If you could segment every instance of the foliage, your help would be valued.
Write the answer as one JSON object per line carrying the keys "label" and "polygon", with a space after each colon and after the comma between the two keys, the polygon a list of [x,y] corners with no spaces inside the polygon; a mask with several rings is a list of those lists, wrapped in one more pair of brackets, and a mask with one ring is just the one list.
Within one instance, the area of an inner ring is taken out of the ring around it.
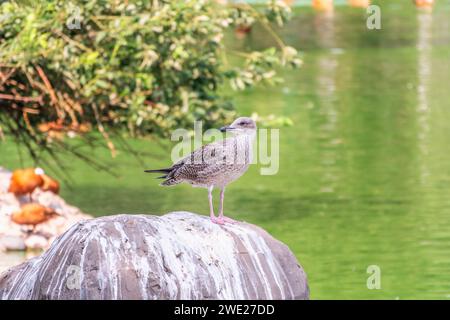
{"label": "foliage", "polygon": [[[276,79],[275,66],[296,65],[300,63],[295,49],[286,46],[273,31],[269,24],[283,25],[290,17],[290,8],[280,1],[270,1],[265,8],[256,9],[246,4],[221,5],[213,1],[149,1],[87,0],[70,2],[57,0],[35,1],[10,1],[0,4],[0,128],[11,134],[37,158],[42,149],[52,153],[56,146],[65,146],[64,142],[49,144],[49,134],[53,131],[84,133],[94,127],[100,131],[114,153],[114,147],[109,136],[125,127],[131,135],[142,136],[151,134],[166,135],[175,127],[191,126],[194,119],[205,121],[207,125],[217,122],[229,121],[234,115],[232,103],[221,95],[219,90],[228,80],[234,89],[241,90],[259,83],[272,84]],[[235,52],[227,49],[223,41],[224,33],[230,28],[249,26],[256,22],[261,23],[274,38],[278,47],[255,52]],[[242,55],[242,65],[229,66],[227,55]]]}

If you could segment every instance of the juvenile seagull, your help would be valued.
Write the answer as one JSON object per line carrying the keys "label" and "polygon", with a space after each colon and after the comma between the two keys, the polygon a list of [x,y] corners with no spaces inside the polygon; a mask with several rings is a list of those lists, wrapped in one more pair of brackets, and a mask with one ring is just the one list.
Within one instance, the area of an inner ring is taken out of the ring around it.
{"label": "juvenile seagull", "polygon": [[[208,195],[211,221],[218,224],[231,223],[236,222],[232,219],[224,216],[223,212],[224,194],[225,188],[228,184],[237,179],[246,172],[252,160],[252,147],[256,134],[256,124],[251,118],[245,117],[240,117],[234,121],[231,125],[223,127],[219,131],[230,133],[232,136],[223,140],[205,145],[193,152],[188,156],[175,163],[170,168],[151,170],[145,170],[145,172],[158,173],[163,173],[164,175],[158,178],[166,179],[160,184],[163,186],[170,186],[185,182],[189,183],[195,187],[203,187],[208,189]],[[220,188],[220,204],[218,217],[215,216],[214,212],[212,192],[215,187]]]}

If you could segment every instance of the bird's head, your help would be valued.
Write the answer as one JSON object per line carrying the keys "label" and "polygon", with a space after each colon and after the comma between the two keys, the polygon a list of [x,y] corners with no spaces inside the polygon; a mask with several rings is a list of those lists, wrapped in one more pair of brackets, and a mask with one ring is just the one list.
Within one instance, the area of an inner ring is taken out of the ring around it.
{"label": "bird's head", "polygon": [[239,135],[244,134],[253,136],[256,132],[257,126],[256,128],[256,124],[254,120],[248,117],[239,117],[232,123],[228,126],[227,126],[220,128],[221,133],[222,132],[229,132],[235,135]]}

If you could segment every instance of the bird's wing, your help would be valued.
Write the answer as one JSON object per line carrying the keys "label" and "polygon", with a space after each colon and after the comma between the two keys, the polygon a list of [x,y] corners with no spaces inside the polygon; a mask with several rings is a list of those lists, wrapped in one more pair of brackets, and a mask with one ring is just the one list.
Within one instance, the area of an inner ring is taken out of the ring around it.
{"label": "bird's wing", "polygon": [[216,142],[205,145],[191,153],[191,154],[177,162],[172,166],[173,170],[168,177],[187,179],[194,179],[200,177],[214,174],[219,167],[223,166],[226,159],[227,153],[233,143],[233,139],[226,139],[221,141]]}

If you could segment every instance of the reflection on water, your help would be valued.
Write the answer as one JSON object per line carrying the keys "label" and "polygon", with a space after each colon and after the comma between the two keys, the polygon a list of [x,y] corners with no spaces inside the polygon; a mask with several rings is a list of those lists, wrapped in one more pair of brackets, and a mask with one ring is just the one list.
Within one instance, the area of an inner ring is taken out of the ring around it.
{"label": "reflection on water", "polygon": [[[430,84],[431,72],[431,52],[432,46],[431,42],[432,38],[432,19],[433,17],[430,11],[421,11],[417,14],[418,28],[417,50],[418,54],[418,63],[417,68],[418,72],[417,99],[418,125],[419,129],[418,136],[420,150],[423,156],[427,155],[429,151],[428,148],[427,135],[429,131],[429,118],[430,114],[428,98],[428,88]],[[420,165],[421,173],[421,183],[426,183],[426,179],[429,175],[429,171],[426,161],[422,161]]]}
{"label": "reflection on water", "polygon": [[[321,108],[320,114],[323,119],[323,124],[319,127],[322,134],[327,137],[328,142],[331,145],[336,136],[336,127],[338,114],[336,109],[336,105],[334,100],[336,88],[335,80],[336,76],[336,70],[338,66],[338,60],[334,52],[336,52],[335,43],[334,26],[336,22],[334,18],[334,11],[328,12],[320,12],[316,14],[314,24],[316,33],[318,37],[318,42],[320,47],[329,48],[333,48],[328,52],[318,57],[315,91]],[[318,178],[321,184],[319,192],[334,192],[334,185],[337,179],[332,171],[326,171]],[[335,154],[333,150],[321,149],[319,155],[321,165],[331,167],[336,163]]]}
{"label": "reflection on water", "polygon": [[[324,16],[304,9],[299,16],[283,34],[291,44],[303,49],[305,56],[304,67],[298,71],[286,73],[289,94],[280,95],[275,89],[261,97],[262,89],[238,96],[237,101],[247,111],[255,109],[262,113],[279,112],[294,119],[295,127],[282,130],[280,176],[269,178],[272,187],[261,187],[261,194],[280,201],[267,206],[258,217],[271,232],[289,244],[304,265],[310,278],[312,298],[450,298],[449,252],[450,248],[450,156],[447,138],[450,134],[448,99],[448,85],[450,78],[450,36],[447,28],[450,6],[442,3],[432,12],[418,12],[414,7],[391,2],[382,8],[382,31],[365,30],[364,14],[359,10],[336,8],[334,15]],[[382,273],[382,290],[367,290],[367,266],[379,265]],[[257,30],[244,46],[258,44],[258,34]],[[269,41],[261,37],[267,46]],[[255,176],[253,181],[261,181]]]}
{"label": "reflection on water", "polygon": [[[294,126],[280,129],[280,170],[276,176],[261,176],[257,166],[228,188],[225,209],[230,216],[258,224],[289,245],[305,268],[309,278],[312,298],[383,298],[388,299],[429,298],[450,299],[450,156],[448,140],[450,136],[450,89],[450,32],[448,27],[450,2],[438,1],[432,13],[418,12],[410,2],[382,1],[382,30],[366,30],[365,10],[338,6],[332,15],[314,12],[311,8],[298,8],[296,17],[281,34],[287,42],[305,52],[302,69],[285,72],[286,82],[277,88],[261,88],[239,93],[231,93],[242,115],[256,111],[263,115],[273,113],[293,118]],[[161,213],[178,210],[187,210],[206,214],[208,210],[205,190],[182,186],[161,189],[153,179],[142,175],[142,168],[126,154],[119,154],[112,166],[122,177],[118,180],[75,161],[69,163],[75,182],[72,190],[63,188],[64,197],[87,212],[99,215],[122,213]],[[266,47],[274,45],[263,29],[254,28],[247,38],[231,40],[237,50]],[[135,148],[149,150],[156,155],[145,160],[148,168],[166,165],[171,151],[149,141],[134,141]],[[381,290],[368,290],[366,285],[368,265],[378,265],[381,269]],[[9,167],[18,166],[14,146],[5,145],[0,154],[0,163]],[[96,156],[109,162],[107,150],[96,152]],[[5,266],[4,257],[0,256],[1,263]]]}

